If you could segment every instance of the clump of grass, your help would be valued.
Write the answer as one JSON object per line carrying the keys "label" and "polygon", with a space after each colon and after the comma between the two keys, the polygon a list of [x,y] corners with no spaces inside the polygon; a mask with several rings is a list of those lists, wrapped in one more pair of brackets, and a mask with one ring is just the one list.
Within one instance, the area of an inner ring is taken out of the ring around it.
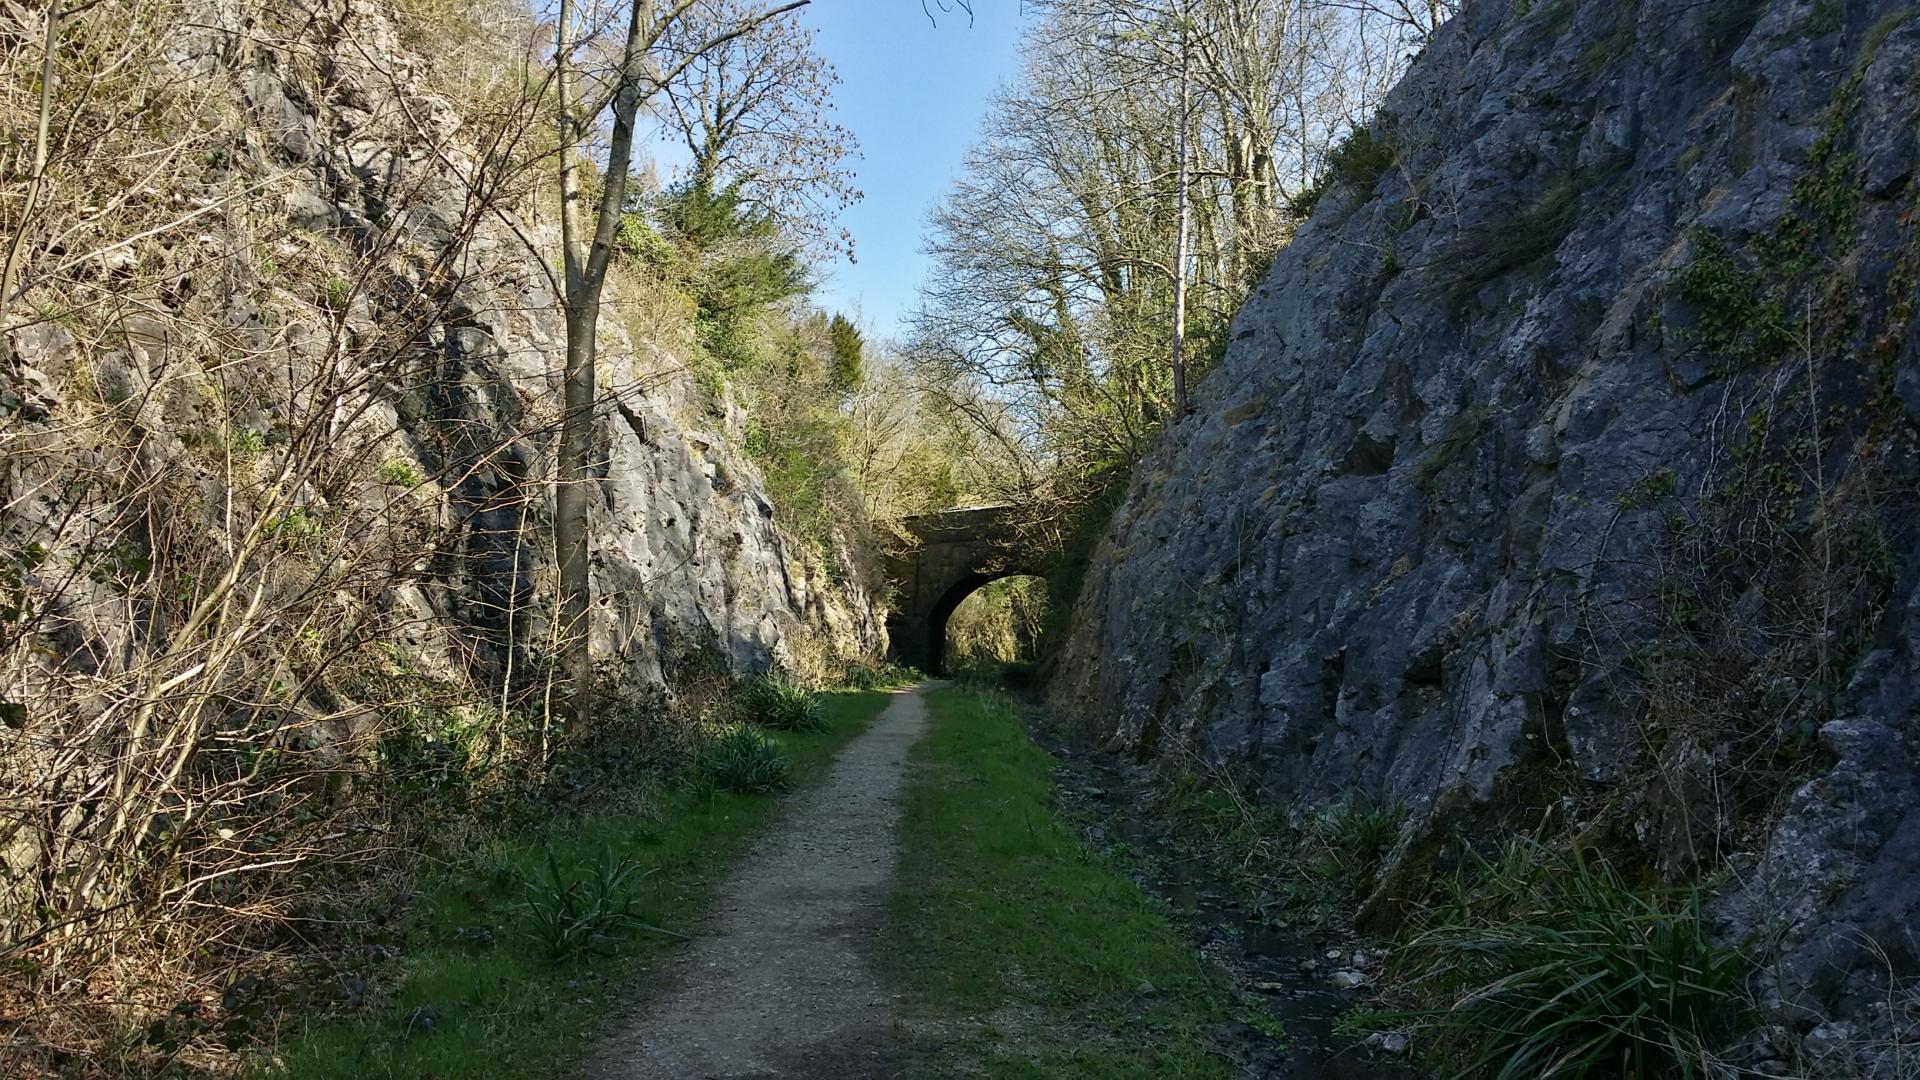
{"label": "clump of grass", "polygon": [[846,668],[841,680],[846,688],[857,690],[884,690],[907,686],[919,681],[924,676],[913,668],[890,661],[854,663]]}
{"label": "clump of grass", "polygon": [[819,732],[826,727],[825,712],[818,695],[783,674],[775,672],[760,677],[749,685],[743,695],[743,703],[751,720],[755,723],[774,730],[798,732]]}
{"label": "clump of grass", "polygon": [[1370,886],[1374,870],[1396,839],[1407,816],[1405,808],[1399,801],[1385,796],[1353,795],[1317,813],[1307,829],[1309,842],[1336,856],[1344,874],[1353,877],[1364,877]]}
{"label": "clump of grass", "polygon": [[228,441],[232,451],[237,455],[256,455],[266,452],[267,442],[264,433],[252,428],[237,428],[230,432]]}
{"label": "clump of grass", "polygon": [[763,731],[743,726],[729,729],[711,742],[698,759],[697,782],[712,789],[743,794],[768,794],[786,790],[790,785],[788,762],[773,739]]}
{"label": "clump of grass", "polygon": [[322,306],[327,310],[334,313],[343,312],[350,306],[355,289],[353,283],[341,277],[335,276],[329,278],[322,286]]}
{"label": "clump of grass", "polygon": [[1563,178],[1547,187],[1536,200],[1494,226],[1471,231],[1461,238],[1450,260],[1453,278],[1446,297],[1450,306],[1460,306],[1496,279],[1511,272],[1546,265],[1577,224],[1585,197],[1601,178],[1578,175]]}
{"label": "clump of grass", "polygon": [[1300,820],[1290,821],[1285,806],[1268,804],[1233,778],[1200,766],[1177,777],[1165,793],[1167,809],[1201,840],[1200,852],[1251,899],[1257,916],[1272,924],[1338,925],[1347,922],[1374,885],[1382,860],[1397,838],[1407,815],[1403,804],[1389,797],[1356,791]]}
{"label": "clump of grass", "polygon": [[551,848],[546,849],[544,874],[523,880],[523,902],[527,917],[524,924],[528,934],[536,940],[552,962],[561,963],[587,953],[610,954],[617,940],[633,932],[647,932],[674,937],[682,936],[650,924],[637,917],[637,886],[651,871],[642,869],[631,859],[615,858],[610,848],[579,873],[562,867]]}
{"label": "clump of grass", "polygon": [[416,487],[424,483],[424,476],[415,464],[403,458],[393,458],[383,462],[378,471],[379,478],[384,483],[389,485],[409,488]]}
{"label": "clump of grass", "polygon": [[1740,1016],[1731,1004],[1748,965],[1739,951],[1714,942],[1703,927],[1698,890],[1651,891],[1631,888],[1616,868],[1599,856],[1560,857],[1532,838],[1510,841],[1495,858],[1473,856],[1422,920],[1419,931],[1396,952],[1393,978],[1423,1006],[1388,1018],[1437,1044],[1451,1076],[1521,1080],[1588,1077],[1653,1078],[1705,1076],[1707,1054],[1736,1030]]}

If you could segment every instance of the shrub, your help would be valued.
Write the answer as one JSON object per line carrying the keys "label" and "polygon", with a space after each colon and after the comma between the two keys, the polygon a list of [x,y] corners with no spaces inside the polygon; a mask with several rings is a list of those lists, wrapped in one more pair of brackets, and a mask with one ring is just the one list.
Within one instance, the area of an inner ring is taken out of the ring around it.
{"label": "shrub", "polygon": [[698,764],[698,781],[715,789],[745,794],[763,794],[784,791],[789,787],[788,764],[775,743],[766,733],[750,727],[735,727],[721,734],[703,751]]}
{"label": "shrub", "polygon": [[1799,329],[1776,289],[1770,289],[1758,273],[1740,267],[1722,238],[1698,226],[1689,233],[1694,254],[1692,260],[1674,278],[1675,295],[1699,311],[1693,325],[1682,333],[1684,339],[1741,366],[1775,361],[1792,349]]}
{"label": "shrub", "polygon": [[1395,975],[1425,1006],[1400,1017],[1403,1026],[1434,1037],[1455,1076],[1486,1076],[1509,1080],[1542,1077],[1703,1077],[1705,1054],[1732,1032],[1740,1015],[1728,1005],[1747,967],[1741,953],[1711,941],[1702,923],[1698,890],[1655,892],[1630,888],[1614,867],[1598,856],[1557,857],[1534,839],[1511,841],[1495,859],[1474,856],[1396,957]]}
{"label": "shrub", "polygon": [[523,905],[528,913],[527,925],[531,934],[556,964],[587,952],[608,953],[616,939],[638,930],[675,937],[682,936],[644,922],[636,915],[637,901],[633,894],[635,884],[652,871],[640,869],[631,859],[615,859],[609,849],[580,874],[562,867],[550,848],[545,853],[545,875],[523,880]]}
{"label": "shrub", "polygon": [[1323,195],[1336,186],[1349,186],[1360,192],[1362,202],[1372,198],[1377,181],[1396,162],[1396,155],[1384,117],[1377,125],[1381,129],[1377,135],[1373,127],[1356,126],[1327,153],[1322,173],[1313,183],[1290,200],[1288,210],[1291,215],[1300,220],[1308,218]]}
{"label": "shrub", "polygon": [[817,695],[786,676],[778,673],[769,673],[752,682],[744,693],[744,702],[750,719],[756,724],[776,730],[798,732],[818,732],[827,728],[825,711]]}

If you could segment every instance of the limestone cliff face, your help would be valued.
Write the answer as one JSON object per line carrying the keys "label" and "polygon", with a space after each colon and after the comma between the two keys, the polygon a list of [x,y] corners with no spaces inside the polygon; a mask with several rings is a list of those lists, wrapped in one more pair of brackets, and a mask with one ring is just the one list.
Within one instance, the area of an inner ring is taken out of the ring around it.
{"label": "limestone cliff face", "polygon": [[[483,686],[537,674],[553,608],[552,471],[564,337],[549,269],[559,253],[549,164],[508,173],[503,135],[538,141],[544,134],[476,124],[422,77],[421,43],[402,40],[382,6],[352,3],[260,4],[223,0],[182,21],[167,46],[168,86],[219,125],[214,151],[193,150],[190,194],[213,208],[190,234],[140,258],[183,265],[178,281],[126,314],[96,302],[107,333],[43,322],[14,334],[1,419],[19,448],[0,527],[11,550],[38,543],[50,552],[29,577],[66,656],[12,690],[52,693],[75,656],[117,656],[102,675],[168,646],[165,611],[140,628],[114,615],[128,587],[80,565],[88,552],[126,542],[122,510],[83,477],[113,455],[102,447],[60,451],[59,433],[102,420],[95,385],[109,371],[126,414],[104,428],[138,446],[129,459],[193,493],[162,508],[188,518],[198,544],[238,543],[232,510],[272,482],[291,446],[359,462],[296,494],[299,544],[278,540],[284,563],[330,559],[377,577],[355,561],[403,531],[421,551],[418,565],[380,568],[376,594],[391,640],[425,671]],[[603,323],[596,496],[592,502],[594,645],[612,680],[632,689],[671,683],[673,665],[699,652],[744,675],[803,650],[876,655],[881,637],[865,570],[843,551],[831,570],[783,540],[755,468],[735,446],[739,417],[713,419],[694,403],[684,341],[654,340],[628,312],[651,301],[614,290]],[[329,409],[337,429],[320,442],[305,433]],[[76,497],[95,518],[98,526],[69,516]],[[513,87],[509,56],[493,81]]]}
{"label": "limestone cliff face", "polygon": [[1733,933],[1756,931],[1781,960],[1774,992],[1804,1018],[1870,1012],[1888,970],[1867,956],[1872,941],[1907,975],[1920,971],[1920,718],[1920,561],[1913,558],[1914,437],[1920,414],[1920,234],[1920,20],[1907,2],[1469,0],[1426,50],[1236,320],[1224,361],[1198,385],[1197,414],[1174,426],[1141,464],[1088,577],[1053,692],[1056,705],[1114,742],[1150,754],[1179,744],[1246,771],[1273,798],[1305,808],[1386,791],[1414,808],[1393,867],[1411,868],[1459,825],[1542,818],[1639,852],[1674,879],[1728,864],[1740,871],[1718,908]]}

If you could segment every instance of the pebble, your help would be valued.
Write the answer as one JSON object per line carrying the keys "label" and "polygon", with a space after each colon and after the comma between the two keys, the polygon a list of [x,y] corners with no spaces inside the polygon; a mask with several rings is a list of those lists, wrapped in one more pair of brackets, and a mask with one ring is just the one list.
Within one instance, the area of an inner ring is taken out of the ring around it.
{"label": "pebble", "polygon": [[1360,972],[1349,970],[1342,970],[1334,973],[1330,980],[1337,989],[1353,989],[1366,984],[1368,978]]}
{"label": "pebble", "polygon": [[1396,1055],[1406,1052],[1410,1043],[1409,1037],[1401,1032],[1374,1032],[1367,1037],[1363,1044],[1368,1048]]}

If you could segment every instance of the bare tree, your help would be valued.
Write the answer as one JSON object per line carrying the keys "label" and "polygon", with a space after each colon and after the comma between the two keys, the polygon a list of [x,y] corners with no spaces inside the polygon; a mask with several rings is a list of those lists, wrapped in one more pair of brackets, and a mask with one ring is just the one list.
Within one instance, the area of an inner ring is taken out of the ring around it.
{"label": "bare tree", "polygon": [[[714,48],[701,48],[719,33],[752,17],[745,0],[699,0],[661,41],[663,56],[690,59],[680,76],[665,86],[663,117],[693,158],[689,181],[714,191],[738,184],[744,206],[757,210],[804,240],[821,240],[833,234],[836,215],[861,197],[844,162],[858,153],[854,134],[830,119],[830,98],[839,78],[833,67],[814,48],[815,32],[788,15],[768,19]],[[837,234],[838,245],[851,255],[851,235],[842,228]]]}
{"label": "bare tree", "polygon": [[[574,726],[583,726],[593,714],[593,677],[590,634],[591,603],[589,525],[597,328],[606,276],[623,210],[637,115],[643,106],[705,56],[810,0],[798,0],[767,9],[737,9],[733,22],[709,27],[704,36],[663,56],[655,52],[701,0],[678,0],[662,12],[653,0],[632,0],[624,12],[618,59],[603,80],[608,84],[598,97],[583,96],[583,64],[599,38],[604,12],[582,9],[581,0],[559,0],[553,80],[557,91],[566,342],[563,421],[556,473],[555,541],[559,568],[559,665],[567,688],[565,708]],[[603,114],[611,110],[611,131],[601,170],[603,179],[596,203],[589,209],[586,153]]]}
{"label": "bare tree", "polygon": [[1455,13],[1458,5],[1452,0],[1316,0],[1323,5],[1385,20],[1422,41],[1429,36],[1445,21]]}
{"label": "bare tree", "polygon": [[1165,419],[1181,410],[1186,379],[1203,371],[1224,344],[1226,323],[1290,229],[1287,202],[1318,177],[1328,152],[1355,122],[1369,118],[1406,58],[1405,37],[1380,15],[1307,0],[1043,0],[1020,79],[994,102],[960,179],[933,218],[927,244],[934,263],[915,321],[914,361],[944,377],[969,379],[1018,414],[1060,476],[1102,477],[1134,460]]}

